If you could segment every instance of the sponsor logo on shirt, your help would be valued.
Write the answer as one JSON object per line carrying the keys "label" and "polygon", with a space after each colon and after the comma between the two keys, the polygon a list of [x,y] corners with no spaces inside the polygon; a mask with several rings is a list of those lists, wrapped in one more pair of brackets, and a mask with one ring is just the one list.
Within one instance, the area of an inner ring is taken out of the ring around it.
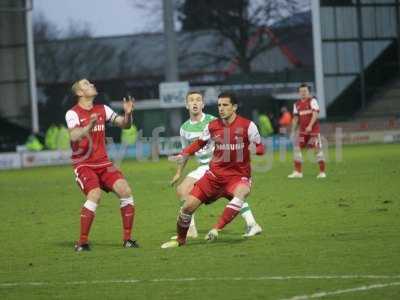
{"label": "sponsor logo on shirt", "polygon": [[216,146],[217,150],[239,150],[244,149],[245,145],[244,143],[239,143],[235,144],[216,144]]}
{"label": "sponsor logo on shirt", "polygon": [[105,125],[103,124],[97,124],[99,125],[95,125],[92,130],[92,132],[105,131]]}
{"label": "sponsor logo on shirt", "polygon": [[304,111],[299,111],[299,115],[305,115],[313,113],[312,112],[312,110],[302,110]]}

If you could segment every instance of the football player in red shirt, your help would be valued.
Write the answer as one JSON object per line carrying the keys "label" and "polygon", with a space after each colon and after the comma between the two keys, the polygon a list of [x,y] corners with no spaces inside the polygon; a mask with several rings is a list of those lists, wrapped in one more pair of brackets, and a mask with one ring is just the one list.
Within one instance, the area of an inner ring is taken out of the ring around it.
{"label": "football player in red shirt", "polygon": [[170,158],[183,164],[188,157],[205,146],[211,139],[214,143],[214,149],[212,158],[209,164],[210,168],[195,184],[189,195],[187,196],[179,214],[177,222],[177,239],[162,244],[161,248],[171,248],[181,246],[186,243],[187,232],[191,221],[192,215],[201,204],[207,204],[211,203],[219,198],[224,197],[230,200],[218,221],[206,236],[206,240],[213,240],[217,238],[220,231],[238,215],[246,198],[250,192],[251,182],[250,145],[255,145],[256,154],[263,155],[265,150],[256,126],[253,122],[236,114],[237,106],[236,96],[229,93],[221,93],[218,97],[218,106],[219,118],[208,123],[199,139],[183,149],[181,153]]}
{"label": "football player in red shirt", "polygon": [[298,87],[300,98],[294,105],[293,110],[292,136],[296,131],[297,127],[299,127],[299,131],[297,137],[293,139],[294,141],[294,172],[287,177],[290,178],[303,178],[302,167],[302,154],[301,150],[306,148],[313,149],[316,153],[317,159],[319,166],[319,173],[316,178],[326,178],[325,167],[325,161],[321,143],[320,131],[319,120],[318,122],[319,107],[316,98],[311,95],[310,88],[307,84],[302,84]]}
{"label": "football player in red shirt", "polygon": [[120,206],[123,228],[123,248],[138,248],[138,243],[130,237],[134,220],[135,208],[131,188],[121,172],[113,164],[107,156],[105,141],[105,123],[108,122],[122,128],[130,128],[132,121],[132,112],[134,108],[134,102],[129,98],[123,102],[124,115],[119,117],[108,105],[94,104],[94,100],[98,93],[94,85],[86,79],[81,79],[73,84],[72,91],[77,99],[77,104],[67,111],[65,118],[69,129],[72,152],[72,162],[77,183],[87,198],[81,209],[80,220],[80,237],[75,246],[75,251],[90,251],[88,236],[95,216],[95,212],[101,197],[101,190],[114,192],[120,199]]}

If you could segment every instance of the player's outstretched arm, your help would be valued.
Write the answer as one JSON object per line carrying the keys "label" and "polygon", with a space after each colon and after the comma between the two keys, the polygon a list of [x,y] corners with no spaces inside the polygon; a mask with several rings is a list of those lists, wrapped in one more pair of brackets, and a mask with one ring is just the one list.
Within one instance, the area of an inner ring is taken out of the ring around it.
{"label": "player's outstretched arm", "polygon": [[192,155],[199,150],[204,147],[207,143],[208,142],[203,140],[199,139],[183,149],[178,155],[169,156],[167,160],[181,164],[186,163],[186,161],[190,155]]}
{"label": "player's outstretched arm", "polygon": [[181,177],[183,171],[187,163],[188,159],[188,157],[183,155],[181,163],[178,163],[176,172],[171,181],[170,182],[171,186],[178,182]]}
{"label": "player's outstretched arm", "polygon": [[127,100],[124,96],[123,101],[124,116],[117,116],[114,121],[114,124],[119,127],[124,129],[128,129],[131,127],[132,123],[132,113],[134,109],[135,103],[135,99],[130,96],[129,95]]}
{"label": "player's outstretched arm", "polygon": [[186,159],[187,161],[187,155],[184,155],[180,153],[180,154],[169,156],[168,159],[169,161],[174,162],[178,164],[183,164]]}
{"label": "player's outstretched arm", "polygon": [[183,149],[180,154],[174,156],[170,156],[169,159],[171,161],[177,162],[178,164],[182,164],[188,157],[189,156],[194,154],[205,146],[210,138],[210,132],[209,134],[208,124],[203,131],[202,134],[199,139],[195,140],[194,142]]}
{"label": "player's outstretched arm", "polygon": [[189,156],[194,154],[201,149],[206,145],[208,141],[207,140],[197,139],[196,141],[184,148],[181,152],[182,155],[185,156]]}

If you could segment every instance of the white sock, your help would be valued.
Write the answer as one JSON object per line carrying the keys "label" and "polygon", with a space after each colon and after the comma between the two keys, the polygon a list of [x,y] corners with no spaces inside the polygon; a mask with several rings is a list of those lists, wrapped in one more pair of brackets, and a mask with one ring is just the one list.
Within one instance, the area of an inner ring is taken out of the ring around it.
{"label": "white sock", "polygon": [[83,206],[87,209],[93,212],[95,212],[97,208],[98,204],[90,200],[86,200],[86,201]]}
{"label": "white sock", "polygon": [[121,198],[120,201],[120,207],[122,208],[128,205],[132,205],[132,206],[134,205],[134,201],[132,196],[125,198]]}
{"label": "white sock", "polygon": [[190,227],[194,227],[195,228],[196,227],[195,222],[194,214],[192,214],[191,223],[190,222]]}
{"label": "white sock", "polygon": [[254,226],[256,223],[256,221],[249,206],[247,202],[246,201],[243,205],[241,210],[240,211],[241,215],[245,221],[247,226]]}
{"label": "white sock", "polygon": [[225,206],[228,207],[234,210],[239,211],[242,209],[244,201],[238,198],[239,197],[235,197],[230,200],[230,202]]}

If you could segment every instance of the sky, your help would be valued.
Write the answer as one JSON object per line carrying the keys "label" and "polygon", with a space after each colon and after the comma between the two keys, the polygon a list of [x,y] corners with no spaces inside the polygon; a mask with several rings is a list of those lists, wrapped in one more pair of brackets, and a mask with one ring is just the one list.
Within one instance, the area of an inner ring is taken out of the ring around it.
{"label": "sky", "polygon": [[93,32],[93,36],[101,36],[124,35],[148,31],[161,30],[161,16],[156,14],[149,15],[146,11],[149,7],[143,4],[145,7],[138,6],[138,3],[147,1],[131,0],[34,0],[34,18],[41,14],[54,24],[61,30],[65,30],[71,22],[88,23]]}
{"label": "sky", "polygon": [[[33,0],[34,6],[34,18],[43,15],[61,31],[65,31],[71,22],[84,24],[87,23],[92,31],[93,36],[97,37],[102,36],[128,35],[143,32],[153,32],[162,30],[162,16],[161,12],[162,0]],[[299,2],[307,4],[303,7],[308,9],[310,0],[298,0]],[[176,23],[176,29],[179,29],[180,25]],[[252,0],[257,3],[260,0]]]}

